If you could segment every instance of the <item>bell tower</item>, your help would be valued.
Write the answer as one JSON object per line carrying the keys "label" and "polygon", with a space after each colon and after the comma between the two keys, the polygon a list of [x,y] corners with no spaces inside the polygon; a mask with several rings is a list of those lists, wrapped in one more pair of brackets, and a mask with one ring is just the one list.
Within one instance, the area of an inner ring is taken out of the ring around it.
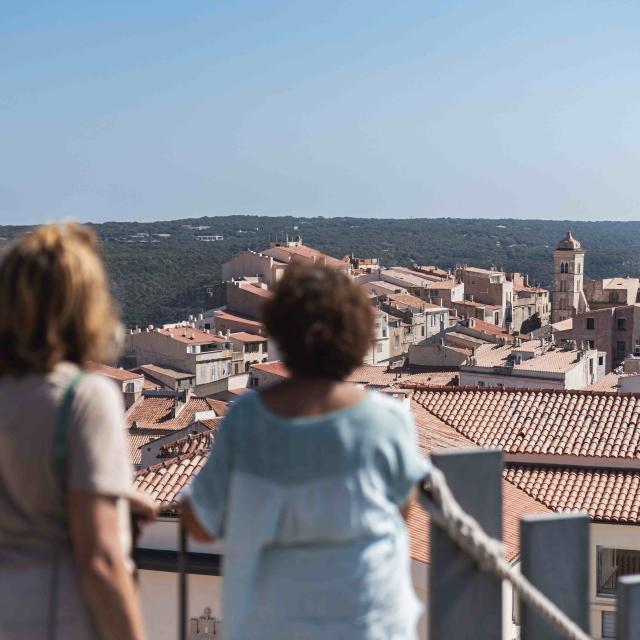
{"label": "bell tower", "polygon": [[588,305],[583,290],[584,266],[584,259],[585,251],[579,241],[575,239],[569,231],[559,243],[553,253],[554,267],[551,295],[552,299],[552,307],[551,322],[555,323],[571,317],[577,313],[588,311]]}

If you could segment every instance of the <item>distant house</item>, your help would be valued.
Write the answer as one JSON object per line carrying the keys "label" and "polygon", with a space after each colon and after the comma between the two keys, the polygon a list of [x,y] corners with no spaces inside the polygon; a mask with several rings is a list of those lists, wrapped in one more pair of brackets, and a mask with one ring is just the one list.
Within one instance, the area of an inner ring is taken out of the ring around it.
{"label": "distant house", "polygon": [[557,347],[551,342],[542,340],[517,341],[512,344],[486,344],[478,347],[460,368],[460,386],[468,386],[502,388],[574,389],[580,389],[593,384],[604,375],[604,355],[592,349],[579,347],[575,343]]}
{"label": "distant house", "polygon": [[196,387],[200,385],[207,385],[227,378],[230,374],[232,354],[232,346],[229,339],[198,328],[191,324],[183,323],[178,325],[159,328],[149,327],[143,331],[139,329],[131,332],[126,336],[125,345],[126,351],[134,356],[140,366],[150,363],[171,369],[194,374]]}
{"label": "distant house", "polygon": [[199,235],[195,237],[198,241],[205,242],[212,242],[221,241],[225,238],[221,235]]}
{"label": "distant house", "polygon": [[90,363],[89,366],[90,370],[97,372],[109,378],[115,382],[122,391],[125,407],[127,409],[134,404],[141,395],[145,384],[145,379],[142,373],[128,371],[123,369],[110,366],[104,364]]}

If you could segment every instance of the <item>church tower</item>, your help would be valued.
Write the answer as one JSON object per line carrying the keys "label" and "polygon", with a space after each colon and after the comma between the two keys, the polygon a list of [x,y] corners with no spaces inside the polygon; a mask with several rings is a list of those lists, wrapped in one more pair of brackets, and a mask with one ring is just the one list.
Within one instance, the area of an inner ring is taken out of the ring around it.
{"label": "church tower", "polygon": [[551,322],[555,323],[571,317],[577,313],[588,311],[588,305],[583,290],[584,266],[584,258],[585,252],[579,241],[575,239],[569,231],[559,243],[553,253],[554,263],[553,281],[551,290],[552,306]]}

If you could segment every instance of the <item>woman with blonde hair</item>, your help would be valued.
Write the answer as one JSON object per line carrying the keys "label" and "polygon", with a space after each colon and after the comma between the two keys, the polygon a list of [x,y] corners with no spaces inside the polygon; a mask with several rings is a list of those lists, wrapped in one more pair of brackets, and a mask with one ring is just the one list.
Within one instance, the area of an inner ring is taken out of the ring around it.
{"label": "woman with blonde hair", "polygon": [[89,361],[100,361],[115,354],[121,329],[108,290],[107,280],[94,233],[79,224],[44,225],[19,238],[3,257],[0,267],[0,514],[0,640],[82,640],[99,637],[103,640],[141,640],[144,636],[140,607],[129,559],[129,499],[139,507],[141,503],[131,495],[131,474],[124,437],[123,403],[120,391],[105,377],[85,371]]}

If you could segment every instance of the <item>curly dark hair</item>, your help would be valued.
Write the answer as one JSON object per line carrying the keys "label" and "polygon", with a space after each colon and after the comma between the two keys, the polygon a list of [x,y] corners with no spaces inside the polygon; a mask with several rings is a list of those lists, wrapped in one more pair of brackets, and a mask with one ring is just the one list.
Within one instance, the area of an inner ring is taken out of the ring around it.
{"label": "curly dark hair", "polygon": [[322,266],[311,265],[293,261],[276,287],[275,294],[263,307],[263,318],[267,332],[277,343],[282,353],[284,362],[294,375],[341,380],[361,364],[372,343],[374,317],[372,307],[364,290],[356,284],[344,273]]}

